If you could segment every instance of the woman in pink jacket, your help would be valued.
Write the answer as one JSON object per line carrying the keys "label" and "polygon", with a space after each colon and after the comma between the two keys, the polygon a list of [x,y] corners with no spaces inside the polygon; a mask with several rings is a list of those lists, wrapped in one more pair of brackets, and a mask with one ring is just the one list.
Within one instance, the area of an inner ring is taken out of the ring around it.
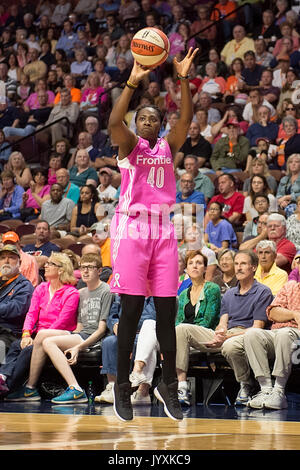
{"label": "woman in pink jacket", "polygon": [[21,340],[17,340],[12,344],[6,357],[6,363],[0,367],[0,394],[6,394],[9,390],[16,389],[23,383],[29,369],[31,354],[36,335],[41,330],[47,330],[49,336],[49,330],[53,331],[53,335],[57,335],[57,330],[64,330],[71,331],[75,330],[77,323],[77,312],[79,301],[79,293],[75,286],[77,281],[73,274],[73,266],[68,256],[62,253],[53,252],[45,266],[45,277],[47,281],[37,286],[32,296],[30,307],[25,319],[23,327]]}

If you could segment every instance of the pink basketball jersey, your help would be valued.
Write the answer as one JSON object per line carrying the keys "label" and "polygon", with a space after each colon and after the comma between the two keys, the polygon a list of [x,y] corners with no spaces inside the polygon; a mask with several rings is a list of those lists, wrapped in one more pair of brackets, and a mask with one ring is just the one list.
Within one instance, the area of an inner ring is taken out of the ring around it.
{"label": "pink basketball jersey", "polygon": [[169,212],[176,200],[176,184],[174,172],[172,154],[168,143],[164,138],[159,138],[155,146],[151,150],[148,140],[139,137],[138,143],[130,154],[125,158],[117,162],[121,173],[121,184],[119,202],[116,212],[120,214],[124,214],[134,217],[140,214],[161,214]]}

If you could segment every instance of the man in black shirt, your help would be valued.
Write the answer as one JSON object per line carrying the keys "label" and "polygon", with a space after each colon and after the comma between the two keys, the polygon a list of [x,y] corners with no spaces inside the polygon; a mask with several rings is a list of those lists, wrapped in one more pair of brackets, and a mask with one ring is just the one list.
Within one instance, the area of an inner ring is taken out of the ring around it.
{"label": "man in black shirt", "polygon": [[209,167],[209,160],[211,156],[212,152],[212,148],[210,143],[201,135],[199,123],[193,121],[190,126],[189,132],[189,136],[179,151],[176,155],[175,160],[175,167],[183,168],[183,160],[186,155],[192,154],[197,156],[198,160],[199,168],[204,167]]}

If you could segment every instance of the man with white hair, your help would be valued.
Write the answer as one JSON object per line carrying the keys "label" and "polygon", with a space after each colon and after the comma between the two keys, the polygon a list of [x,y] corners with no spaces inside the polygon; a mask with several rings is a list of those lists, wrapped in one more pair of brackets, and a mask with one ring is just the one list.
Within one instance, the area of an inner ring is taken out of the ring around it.
{"label": "man with white hair", "polygon": [[276,265],[289,273],[291,269],[291,264],[296,254],[296,248],[294,244],[286,238],[286,220],[284,216],[277,213],[273,213],[268,217],[267,226],[267,235],[269,240],[273,241],[276,245],[276,250],[277,254],[276,259]]}
{"label": "man with white hair", "polygon": [[259,282],[267,286],[271,289],[273,295],[276,295],[279,291],[285,284],[288,280],[288,275],[286,271],[276,266],[276,258],[277,254],[275,242],[270,240],[262,240],[257,244],[256,248],[256,252],[258,256],[259,263],[254,278]]}

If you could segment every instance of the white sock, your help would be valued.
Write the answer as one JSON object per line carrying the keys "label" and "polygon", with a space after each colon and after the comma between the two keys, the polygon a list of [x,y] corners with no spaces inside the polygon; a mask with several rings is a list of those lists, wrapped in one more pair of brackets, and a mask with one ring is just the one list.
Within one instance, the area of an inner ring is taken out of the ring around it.
{"label": "white sock", "polygon": [[259,383],[261,390],[270,389],[272,389],[272,381],[271,377],[267,377],[261,376],[256,378]]}
{"label": "white sock", "polygon": [[285,388],[287,380],[287,378],[285,377],[276,377],[276,382],[275,380],[274,388],[275,388],[283,393],[285,392]]}
{"label": "white sock", "polygon": [[181,381],[179,382],[178,383],[178,389],[186,390],[188,389],[188,385],[187,381]]}

